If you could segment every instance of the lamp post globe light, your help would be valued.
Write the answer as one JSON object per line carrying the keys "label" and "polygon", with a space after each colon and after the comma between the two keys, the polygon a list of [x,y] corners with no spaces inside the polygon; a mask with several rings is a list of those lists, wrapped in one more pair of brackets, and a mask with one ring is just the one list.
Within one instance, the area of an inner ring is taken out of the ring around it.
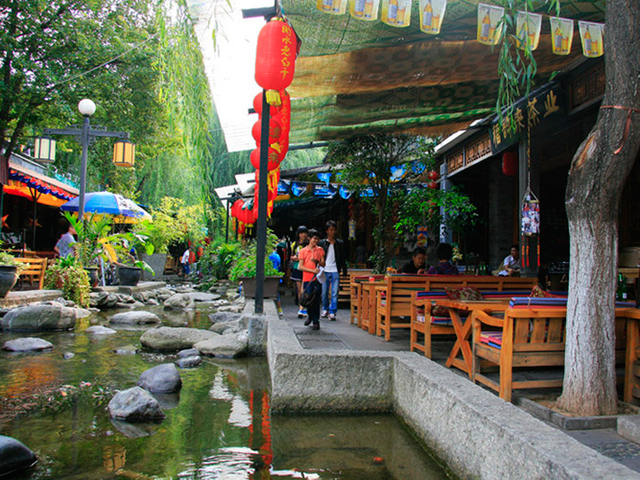
{"label": "lamp post globe light", "polygon": [[84,116],[81,139],[82,153],[81,161],[80,184],[78,215],[78,220],[82,222],[84,214],[84,204],[86,184],[87,161],[89,140],[90,116],[95,113],[96,107],[95,103],[91,100],[85,98],[78,103],[78,110]]}
{"label": "lamp post globe light", "polygon": [[[83,116],[83,123],[81,127],[76,125],[63,129],[57,129],[47,128],[43,130],[43,136],[56,135],[69,135],[74,136],[78,139],[82,149],[79,196],[78,218],[81,222],[84,215],[88,148],[89,144],[97,137],[114,137],[120,139],[114,146],[114,165],[119,166],[134,166],[135,146],[128,141],[129,133],[125,132],[115,132],[107,131],[105,127],[95,126],[90,126],[90,117],[96,112],[96,105],[92,100],[85,98],[78,103],[78,110]],[[55,141],[46,137],[36,139],[36,146],[40,146],[35,159],[49,164],[55,160]],[[46,152],[53,152],[46,155],[40,154],[40,150],[45,151],[46,146]],[[50,140],[51,148],[45,140]]]}

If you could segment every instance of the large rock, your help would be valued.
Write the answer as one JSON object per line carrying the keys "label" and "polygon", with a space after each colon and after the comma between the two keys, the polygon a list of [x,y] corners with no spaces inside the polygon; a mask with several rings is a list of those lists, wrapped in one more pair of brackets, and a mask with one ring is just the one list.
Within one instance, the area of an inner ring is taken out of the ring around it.
{"label": "large rock", "polygon": [[104,335],[113,334],[117,333],[117,331],[113,329],[99,325],[96,325],[89,327],[85,330],[85,334],[86,333],[97,335]]}
{"label": "large rock", "polygon": [[237,321],[241,318],[241,314],[237,313],[220,311],[219,312],[213,313],[208,316],[212,324]]}
{"label": "large rock", "polygon": [[239,320],[234,321],[226,322],[219,322],[212,325],[209,330],[219,334],[224,335],[230,333],[237,332],[243,329],[240,324]]}
{"label": "large rock", "polygon": [[248,349],[248,339],[245,333],[237,333],[239,334],[220,335],[198,343],[194,345],[194,348],[198,349],[201,354],[219,357],[234,358],[242,355],[246,353]]}
{"label": "large rock", "polygon": [[105,306],[108,300],[109,294],[103,291],[96,292],[90,292],[89,303],[91,307],[101,307]]}
{"label": "large rock", "polygon": [[164,301],[164,309],[183,309],[194,308],[194,301],[190,294],[184,293],[179,293],[171,296]]}
{"label": "large rock", "polygon": [[45,340],[39,338],[29,337],[27,338],[21,338],[10,340],[4,343],[2,349],[5,350],[15,352],[38,351],[45,350],[53,348],[53,344]]}
{"label": "large rock", "polygon": [[74,328],[77,319],[83,317],[86,310],[67,307],[56,304],[37,304],[13,309],[6,314],[2,319],[2,329],[8,331],[40,331],[63,330],[69,330]]}
{"label": "large rock", "polygon": [[216,333],[206,330],[183,327],[160,327],[148,330],[140,337],[140,341],[143,346],[150,349],[166,351],[175,351],[192,348],[197,343],[217,335]]}
{"label": "large rock", "polygon": [[19,441],[11,437],[0,435],[0,477],[19,470],[33,466],[36,463],[37,459],[36,455],[27,447]]}
{"label": "large rock", "polygon": [[142,388],[153,393],[171,393],[181,390],[182,382],[179,372],[174,364],[162,364],[145,371],[140,375],[137,385]]}
{"label": "large rock", "polygon": [[108,407],[111,417],[118,420],[122,420],[130,422],[141,422],[161,419],[165,418],[165,415],[156,399],[148,392],[137,386],[117,393],[109,403]]}
{"label": "large rock", "polygon": [[180,368],[193,368],[198,366],[202,364],[202,359],[198,354],[193,356],[185,357],[180,358],[175,361],[175,365]]}
{"label": "large rock", "polygon": [[143,324],[160,323],[160,318],[153,313],[144,311],[131,311],[129,312],[125,312],[119,313],[110,318],[110,323],[115,324]]}
{"label": "large rock", "polygon": [[189,293],[189,295],[194,301],[195,302],[211,302],[215,300],[221,299],[220,295],[210,293],[200,292],[191,292],[193,293]]}

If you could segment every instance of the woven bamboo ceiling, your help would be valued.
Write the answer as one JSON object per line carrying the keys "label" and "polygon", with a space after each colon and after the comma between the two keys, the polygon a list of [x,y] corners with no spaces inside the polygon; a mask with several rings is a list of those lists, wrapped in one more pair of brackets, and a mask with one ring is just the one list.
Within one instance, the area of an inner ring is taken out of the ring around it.
{"label": "woven bamboo ceiling", "polygon": [[[418,0],[413,0],[411,26],[404,28],[391,27],[379,21],[366,22],[355,19],[349,15],[328,15],[316,9],[316,0],[281,0],[282,10],[294,27],[303,44],[297,61],[295,79],[288,90],[293,98],[291,144],[348,137],[360,133],[388,133],[407,132],[426,135],[441,135],[465,128],[474,120],[486,116],[494,111],[498,86],[498,47],[492,48],[476,42],[477,14],[477,0],[449,0],[440,35],[428,35],[421,32],[418,23]],[[561,56],[552,53],[547,6],[542,6],[535,11],[544,14],[540,43],[535,55],[538,65],[537,85],[542,85],[553,72],[561,71],[582,57],[577,22],[571,55]],[[576,1],[562,0],[560,17],[604,23],[605,0]]]}

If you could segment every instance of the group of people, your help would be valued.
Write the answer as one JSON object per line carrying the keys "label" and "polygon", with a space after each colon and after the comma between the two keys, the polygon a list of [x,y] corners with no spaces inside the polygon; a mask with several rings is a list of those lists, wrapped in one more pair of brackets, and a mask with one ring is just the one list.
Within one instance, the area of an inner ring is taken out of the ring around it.
{"label": "group of people", "polygon": [[307,317],[305,325],[312,325],[312,329],[319,329],[319,319],[324,317],[335,322],[336,319],[340,273],[347,274],[346,255],[344,242],[337,237],[337,225],[335,221],[331,220],[326,223],[326,238],[322,239],[319,231],[301,226],[297,228],[295,240],[291,248],[292,271],[291,278],[295,283],[299,300],[304,291],[318,299],[306,308],[300,307],[298,313],[299,318]]}
{"label": "group of people", "polygon": [[[301,304],[297,316],[301,318],[307,317],[304,325],[312,325],[312,329],[319,329],[320,317],[335,321],[336,317],[340,274],[347,275],[346,255],[344,242],[336,236],[337,226],[335,221],[331,220],[326,223],[326,238],[322,239],[319,231],[302,226],[298,227],[291,249],[292,272],[291,279],[295,282],[297,298],[301,298],[304,291],[317,299],[305,309]],[[436,250],[437,264],[429,267],[426,263],[426,250],[422,247],[415,248],[411,260],[400,269],[398,273],[413,274],[444,275],[455,275],[459,273],[458,268],[450,262],[454,249],[447,243],[440,243]],[[515,244],[511,249],[510,255],[505,258],[498,275],[515,276],[519,275],[519,249]]]}
{"label": "group of people", "polygon": [[[414,274],[443,275],[457,275],[459,272],[456,266],[450,262],[453,253],[453,249],[451,245],[446,243],[440,243],[435,251],[439,262],[435,265],[430,267],[425,263],[426,259],[426,252],[424,248],[418,247],[413,250],[412,259],[401,268],[397,273]],[[518,276],[520,272],[520,267],[519,250],[518,245],[513,245],[508,256],[504,260],[498,273],[499,276]]]}

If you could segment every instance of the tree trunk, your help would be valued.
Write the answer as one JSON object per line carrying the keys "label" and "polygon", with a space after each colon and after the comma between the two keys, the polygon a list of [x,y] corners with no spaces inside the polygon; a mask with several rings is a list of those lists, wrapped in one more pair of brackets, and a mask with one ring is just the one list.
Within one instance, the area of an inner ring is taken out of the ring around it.
{"label": "tree trunk", "polygon": [[618,245],[618,213],[621,194],[640,147],[640,63],[637,58],[640,47],[640,3],[636,0],[607,0],[605,56],[606,90],[595,126],[575,154],[569,174],[565,200],[570,232],[570,284],[568,305],[563,393],[557,404],[562,408],[579,415],[601,415],[615,413],[617,409],[615,366],[615,325],[614,316]]}

